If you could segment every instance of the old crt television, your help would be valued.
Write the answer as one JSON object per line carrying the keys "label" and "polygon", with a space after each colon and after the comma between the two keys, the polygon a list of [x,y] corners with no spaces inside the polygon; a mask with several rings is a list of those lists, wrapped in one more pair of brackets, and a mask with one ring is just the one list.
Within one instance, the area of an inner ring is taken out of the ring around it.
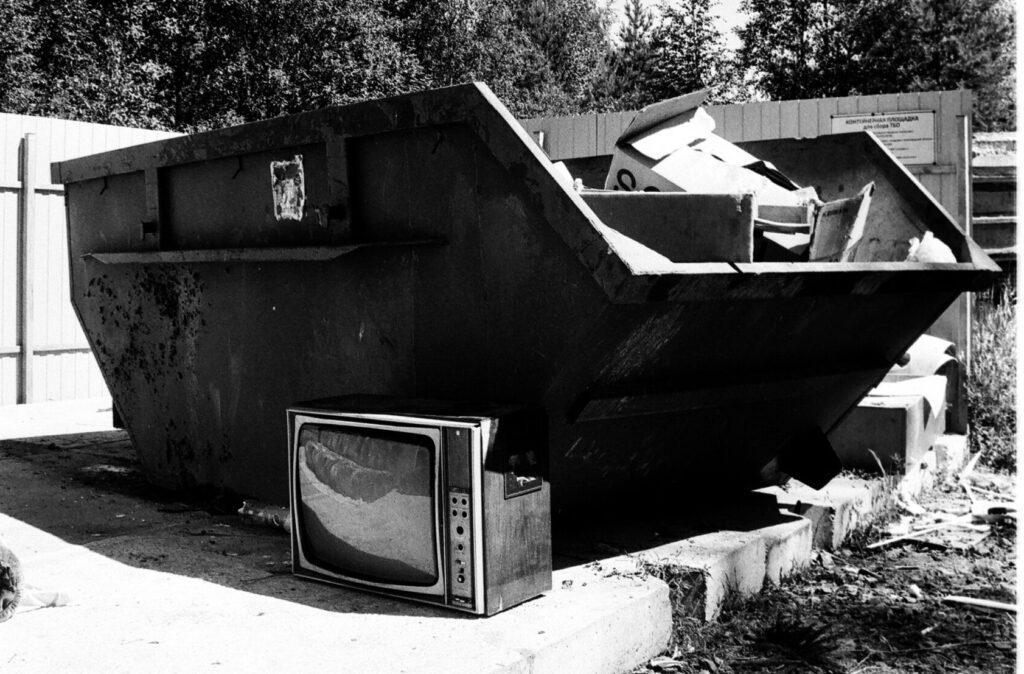
{"label": "old crt television", "polygon": [[302,577],[429,603],[482,615],[492,615],[551,589],[550,493],[547,475],[547,440],[544,413],[525,407],[476,406],[459,403],[359,396],[327,399],[297,404],[288,409],[293,573]]}

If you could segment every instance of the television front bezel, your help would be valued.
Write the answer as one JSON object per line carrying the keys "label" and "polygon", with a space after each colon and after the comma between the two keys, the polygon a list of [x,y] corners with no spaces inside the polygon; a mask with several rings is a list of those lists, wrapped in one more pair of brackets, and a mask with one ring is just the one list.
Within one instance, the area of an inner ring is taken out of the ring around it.
{"label": "television front bezel", "polygon": [[[288,413],[289,429],[289,455],[290,501],[292,516],[293,572],[296,576],[348,586],[433,604],[440,604],[480,614],[484,611],[482,492],[482,427],[484,420],[467,421],[378,413],[333,412],[321,409],[289,409]],[[433,462],[434,530],[434,544],[438,573],[437,581],[430,586],[375,581],[357,576],[345,575],[319,565],[304,552],[303,547],[298,487],[298,440],[303,426],[308,423],[317,423],[345,427],[411,433],[427,437],[433,441],[435,449]],[[449,489],[444,428],[464,428],[470,432],[471,504],[473,595],[472,606],[452,602],[449,585],[449,574],[447,498]]]}

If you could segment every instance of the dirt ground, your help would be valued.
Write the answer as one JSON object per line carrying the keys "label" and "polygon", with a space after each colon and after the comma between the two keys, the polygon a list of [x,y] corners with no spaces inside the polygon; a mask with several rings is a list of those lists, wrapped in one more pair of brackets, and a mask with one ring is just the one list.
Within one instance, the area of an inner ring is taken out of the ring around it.
{"label": "dirt ground", "polygon": [[[809,568],[752,598],[729,605],[714,625],[688,621],[676,626],[676,644],[670,652],[652,660],[641,672],[818,672],[879,673],[902,672],[1014,672],[1016,613],[943,602],[943,596],[956,595],[1012,603],[1016,602],[1016,529],[1012,520],[990,526],[987,536],[983,526],[943,526],[920,541],[905,541],[870,549],[870,544],[937,521],[969,518],[970,502],[961,486],[948,484],[858,533],[843,549],[830,553],[820,552]],[[987,487],[1012,494],[1013,485],[1003,476],[982,477]]]}

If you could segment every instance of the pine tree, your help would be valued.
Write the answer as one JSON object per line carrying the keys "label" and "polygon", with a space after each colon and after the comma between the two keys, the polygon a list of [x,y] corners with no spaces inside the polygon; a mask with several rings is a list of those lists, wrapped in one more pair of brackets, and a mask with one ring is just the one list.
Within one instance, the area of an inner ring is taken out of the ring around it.
{"label": "pine tree", "polygon": [[606,106],[621,109],[641,107],[650,101],[649,86],[654,60],[653,38],[656,25],[652,12],[639,0],[628,0],[625,6],[624,21],[618,32],[619,45],[608,53],[606,68],[606,76],[603,86],[602,94]]}
{"label": "pine tree", "polygon": [[661,6],[662,21],[652,39],[654,55],[652,72],[648,80],[647,94],[650,100],[657,100],[705,88],[712,88],[711,101],[723,101],[732,87],[733,74],[729,53],[724,44],[723,37],[715,24],[713,9],[716,0],[678,0],[677,2]]}

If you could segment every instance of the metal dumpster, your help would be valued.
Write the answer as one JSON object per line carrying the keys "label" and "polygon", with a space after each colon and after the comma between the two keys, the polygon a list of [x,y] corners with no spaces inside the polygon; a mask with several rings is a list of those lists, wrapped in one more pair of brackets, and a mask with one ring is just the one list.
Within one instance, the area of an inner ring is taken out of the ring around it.
{"label": "metal dumpster", "polygon": [[[548,412],[552,490],[556,508],[588,507],[607,496],[747,487],[760,468],[779,455],[791,457],[792,473],[827,449],[818,442],[962,291],[984,286],[998,269],[943,211],[867,134],[838,140],[860,187],[865,165],[890,204],[880,215],[925,225],[953,249],[958,263],[679,263],[611,228],[554,172],[548,159],[486,86],[473,84],[312,112],[128,148],[53,164],[53,180],[66,185],[73,304],[143,465],[155,482],[171,487],[212,486],[283,503],[287,495],[285,407],[293,401],[356,393],[539,404]],[[811,144],[796,149],[808,158],[816,152]]]}

